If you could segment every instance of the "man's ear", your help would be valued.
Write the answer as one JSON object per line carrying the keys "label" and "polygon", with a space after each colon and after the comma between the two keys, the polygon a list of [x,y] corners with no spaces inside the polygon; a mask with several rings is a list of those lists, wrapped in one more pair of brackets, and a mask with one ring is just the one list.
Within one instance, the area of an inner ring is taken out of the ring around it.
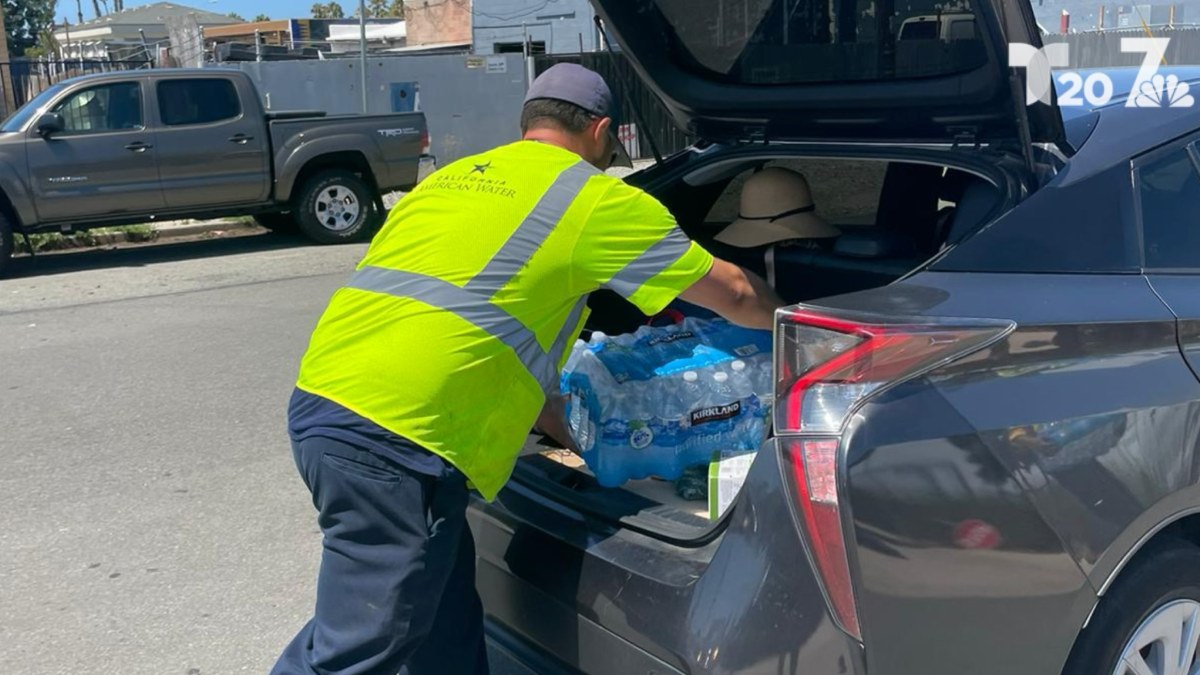
{"label": "man's ear", "polygon": [[610,117],[603,117],[597,124],[593,132],[594,136],[594,141],[602,146],[607,143],[607,136],[612,120]]}

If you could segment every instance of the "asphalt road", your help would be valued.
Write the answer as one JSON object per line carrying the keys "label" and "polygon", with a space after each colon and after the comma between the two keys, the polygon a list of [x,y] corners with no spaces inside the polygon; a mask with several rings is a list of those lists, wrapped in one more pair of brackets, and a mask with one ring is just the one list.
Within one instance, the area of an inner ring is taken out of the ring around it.
{"label": "asphalt road", "polygon": [[[269,235],[17,260],[13,276],[0,281],[0,630],[0,672],[28,675],[115,673],[126,675],[211,675],[266,672],[311,611],[320,543],[310,499],[295,471],[285,435],[285,408],[301,352],[327,298],[347,277],[365,246],[309,247],[297,241]],[[493,652],[493,672],[499,675],[532,675]]]}

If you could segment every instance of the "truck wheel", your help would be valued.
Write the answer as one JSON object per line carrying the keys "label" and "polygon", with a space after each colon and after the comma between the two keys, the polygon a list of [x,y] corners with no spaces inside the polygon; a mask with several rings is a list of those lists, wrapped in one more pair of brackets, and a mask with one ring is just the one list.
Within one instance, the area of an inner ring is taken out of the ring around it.
{"label": "truck wheel", "polygon": [[260,226],[275,233],[288,234],[294,233],[298,230],[298,226],[291,213],[271,213],[254,216],[254,221]]}
{"label": "truck wheel", "polygon": [[318,243],[327,244],[363,241],[372,235],[377,216],[370,190],[358,176],[348,171],[340,170],[330,170],[316,175],[306,184],[292,213],[303,235]]}
{"label": "truck wheel", "polygon": [[14,233],[12,225],[8,218],[0,213],[0,277],[3,277],[11,263],[11,259],[14,249]]}
{"label": "truck wheel", "polygon": [[1169,541],[1142,552],[1100,601],[1087,628],[1080,633],[1063,675],[1126,675],[1130,673],[1152,673],[1195,672],[1196,652],[1195,631],[1200,629],[1200,549],[1186,542]]}

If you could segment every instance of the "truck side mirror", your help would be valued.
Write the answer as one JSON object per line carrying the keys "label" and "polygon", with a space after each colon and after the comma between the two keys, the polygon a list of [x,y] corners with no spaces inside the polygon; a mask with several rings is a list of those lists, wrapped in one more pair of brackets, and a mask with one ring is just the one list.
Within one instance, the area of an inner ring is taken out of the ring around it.
{"label": "truck side mirror", "polygon": [[62,132],[65,128],[65,122],[61,114],[55,113],[46,113],[39,118],[35,128],[38,134],[44,139],[48,139],[55,133]]}

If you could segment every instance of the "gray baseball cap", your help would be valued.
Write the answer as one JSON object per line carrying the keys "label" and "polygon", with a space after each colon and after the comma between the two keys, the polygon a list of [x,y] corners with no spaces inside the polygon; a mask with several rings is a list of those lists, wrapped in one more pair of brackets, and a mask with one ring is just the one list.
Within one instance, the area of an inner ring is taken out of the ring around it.
{"label": "gray baseball cap", "polygon": [[[601,75],[580,65],[569,63],[561,63],[553,66],[537,77],[530,87],[525,98],[525,103],[538,99],[553,99],[573,104],[597,117],[612,117],[614,111],[611,91]],[[624,146],[616,135],[616,129],[610,126],[609,132],[617,153],[611,166],[632,167],[632,163]]]}

